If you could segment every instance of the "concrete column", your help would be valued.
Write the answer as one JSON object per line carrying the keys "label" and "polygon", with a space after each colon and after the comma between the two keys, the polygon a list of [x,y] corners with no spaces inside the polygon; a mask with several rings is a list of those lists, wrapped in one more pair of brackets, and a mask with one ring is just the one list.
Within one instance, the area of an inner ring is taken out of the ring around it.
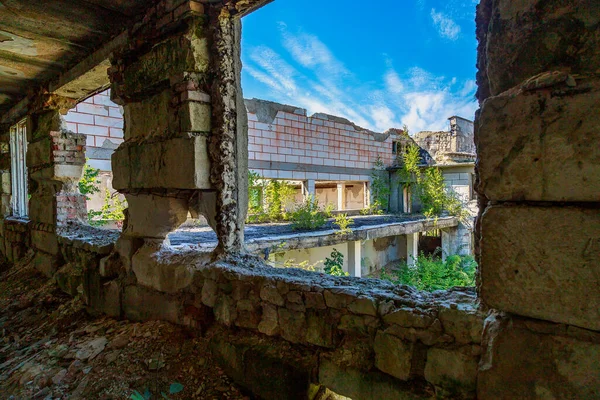
{"label": "concrete column", "polygon": [[348,247],[348,271],[350,276],[357,277],[361,277],[361,260],[362,256],[361,247],[361,241],[351,241],[347,243]]}
{"label": "concrete column", "polygon": [[416,260],[418,256],[419,248],[418,250],[419,236],[419,232],[411,234],[407,234],[407,265],[412,268],[416,266]]}
{"label": "concrete column", "polygon": [[85,136],[68,131],[62,115],[76,104],[74,100],[46,93],[42,93],[36,98],[31,109],[32,113],[28,116],[27,133],[27,146],[26,163],[29,179],[36,183],[28,188],[29,196],[28,215],[31,222],[31,243],[36,252],[34,264],[37,269],[48,276],[52,276],[59,264],[61,257],[55,228],[68,222],[82,222],[87,220],[85,197],[79,193],[77,184],[81,177],[85,160]]}
{"label": "concrete column", "polygon": [[315,181],[314,179],[308,179],[310,180],[303,181],[303,187],[304,193],[303,193],[305,198],[310,195],[315,196],[316,196],[316,192]]}
{"label": "concrete column", "polygon": [[216,233],[219,241],[216,253],[239,252],[243,246],[243,231],[247,205],[247,117],[241,93],[239,56],[240,34],[239,20],[218,8],[205,10],[194,2],[173,24],[179,29],[171,29],[168,37],[150,38],[139,48],[128,48],[113,56],[113,66],[110,70],[113,101],[123,106],[125,123],[124,141],[111,157],[114,175],[113,186],[126,196],[129,205],[127,222],[124,227],[122,239],[146,239],[159,242],[186,220],[189,211],[194,215],[203,214]]}
{"label": "concrete column", "polygon": [[346,198],[345,187],[345,183],[338,183],[337,186],[337,210],[344,210],[345,208]]}
{"label": "concrete column", "polygon": [[441,230],[442,257],[442,260],[445,261],[448,255],[452,255],[456,253],[457,229],[456,227]]}
{"label": "concrete column", "polygon": [[363,204],[363,208],[367,208],[370,206],[371,200],[370,191],[370,187],[369,182],[363,182],[363,199],[364,197]]}

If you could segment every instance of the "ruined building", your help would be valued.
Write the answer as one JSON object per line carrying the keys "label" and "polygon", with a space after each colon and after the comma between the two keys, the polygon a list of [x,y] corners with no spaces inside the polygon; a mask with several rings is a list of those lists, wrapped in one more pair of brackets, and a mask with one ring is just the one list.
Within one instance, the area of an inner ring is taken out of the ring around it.
{"label": "ruined building", "polygon": [[[243,227],[247,208],[248,120],[240,85],[240,42],[242,17],[268,3],[260,0],[202,1],[178,0],[113,2],[108,0],[35,2],[14,0],[0,8],[0,155],[2,218],[0,225],[0,251],[11,265],[27,255],[40,272],[56,279],[67,293],[81,292],[90,309],[133,320],[163,319],[195,330],[218,329],[210,348],[230,377],[264,399],[307,399],[311,385],[323,386],[353,399],[427,398],[431,396],[489,399],[597,398],[600,391],[600,266],[600,131],[596,112],[600,103],[600,9],[596,1],[482,0],[477,12],[479,109],[475,123],[478,216],[475,245],[480,264],[478,290],[460,289],[427,293],[378,281],[273,269],[245,251]],[[70,131],[63,116],[81,100],[111,84],[111,98],[124,109],[123,139],[112,156],[113,186],[128,199],[127,217],[122,232],[115,239],[70,222],[83,219],[85,200],[76,188],[85,160],[86,135]],[[165,244],[165,237],[186,220],[188,213],[205,216],[220,241],[210,257],[189,251],[183,255]],[[15,18],[12,10],[27,10],[26,18]]]}

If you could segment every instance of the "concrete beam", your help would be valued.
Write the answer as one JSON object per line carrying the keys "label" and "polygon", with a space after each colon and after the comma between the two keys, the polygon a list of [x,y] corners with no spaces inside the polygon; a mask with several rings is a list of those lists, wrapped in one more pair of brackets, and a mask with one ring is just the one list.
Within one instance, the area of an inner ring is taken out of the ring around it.
{"label": "concrete beam", "polygon": [[[385,237],[416,234],[433,229],[440,229],[458,226],[458,219],[455,217],[443,217],[436,220],[430,219],[424,219],[368,226],[352,229],[351,233],[341,235],[335,230],[331,230],[283,235],[274,236],[249,240],[245,243],[248,250],[252,252],[259,252],[277,245],[277,251],[284,251],[298,249],[306,249],[319,247],[336,245],[347,242],[376,239]],[[214,244],[206,243],[206,246],[212,245],[214,248]],[[413,250],[413,255],[418,253]]]}

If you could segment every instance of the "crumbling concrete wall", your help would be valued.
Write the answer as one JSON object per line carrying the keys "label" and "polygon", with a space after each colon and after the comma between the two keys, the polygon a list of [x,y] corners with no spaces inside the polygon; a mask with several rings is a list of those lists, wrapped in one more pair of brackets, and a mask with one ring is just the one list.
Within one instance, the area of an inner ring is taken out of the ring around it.
{"label": "crumbling concrete wall", "polygon": [[[600,282],[600,206],[598,195],[600,187],[600,128],[595,113],[600,100],[600,56],[599,45],[600,9],[595,1],[496,1],[484,0],[478,8],[478,96],[481,106],[475,123],[478,159],[480,214],[478,226],[481,276],[479,290],[482,301],[504,313],[487,319],[484,338],[484,358],[479,379],[478,397],[482,399],[523,398],[596,398],[600,387],[600,365],[598,361],[598,336],[600,329],[600,291],[596,290]],[[509,382],[511,387],[501,387],[498,382]]]}

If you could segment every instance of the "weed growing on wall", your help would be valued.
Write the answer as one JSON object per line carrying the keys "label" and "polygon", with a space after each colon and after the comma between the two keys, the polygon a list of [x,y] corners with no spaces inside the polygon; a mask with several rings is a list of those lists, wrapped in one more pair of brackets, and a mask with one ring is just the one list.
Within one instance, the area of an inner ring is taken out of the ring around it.
{"label": "weed growing on wall", "polygon": [[363,214],[371,214],[380,215],[388,210],[389,198],[391,191],[388,179],[386,174],[384,174],[385,168],[384,164],[381,158],[378,156],[371,174],[371,194],[372,200],[370,206],[363,211]]}
{"label": "weed growing on wall", "polygon": [[446,289],[458,286],[464,286],[471,287],[475,285],[475,275],[477,268],[477,264],[472,256],[450,255],[443,261],[438,255],[426,255],[422,254],[417,257],[415,266],[409,267],[406,263],[402,263],[397,270],[391,273],[382,273],[381,278],[397,284],[404,284],[415,287],[420,290],[430,291]]}
{"label": "weed growing on wall", "polygon": [[422,211],[424,215],[430,218],[434,218],[440,216],[444,211],[451,215],[458,217],[463,222],[468,222],[469,217],[469,213],[456,193],[450,190],[446,187],[442,173],[440,169],[435,167],[430,167],[423,169],[419,167],[420,161],[420,151],[417,146],[413,145],[408,147],[406,152],[402,156],[403,160],[402,167],[398,172],[407,186],[414,182],[413,189],[414,193],[418,196],[422,206]]}
{"label": "weed growing on wall", "polygon": [[308,230],[317,229],[323,226],[327,221],[325,214],[320,210],[317,199],[312,195],[308,195],[300,205],[298,205],[291,215],[293,229],[298,230]]}
{"label": "weed growing on wall", "polygon": [[352,230],[348,227],[354,223],[354,221],[345,214],[339,214],[335,217],[335,221],[334,224],[338,226],[340,230],[335,232],[337,233],[335,234],[344,234],[352,232],[350,231]]}
{"label": "weed growing on wall", "polygon": [[330,275],[335,276],[349,276],[348,272],[343,271],[343,266],[344,258],[342,253],[338,251],[334,248],[330,256],[332,258],[326,257],[324,264],[324,272]]}

